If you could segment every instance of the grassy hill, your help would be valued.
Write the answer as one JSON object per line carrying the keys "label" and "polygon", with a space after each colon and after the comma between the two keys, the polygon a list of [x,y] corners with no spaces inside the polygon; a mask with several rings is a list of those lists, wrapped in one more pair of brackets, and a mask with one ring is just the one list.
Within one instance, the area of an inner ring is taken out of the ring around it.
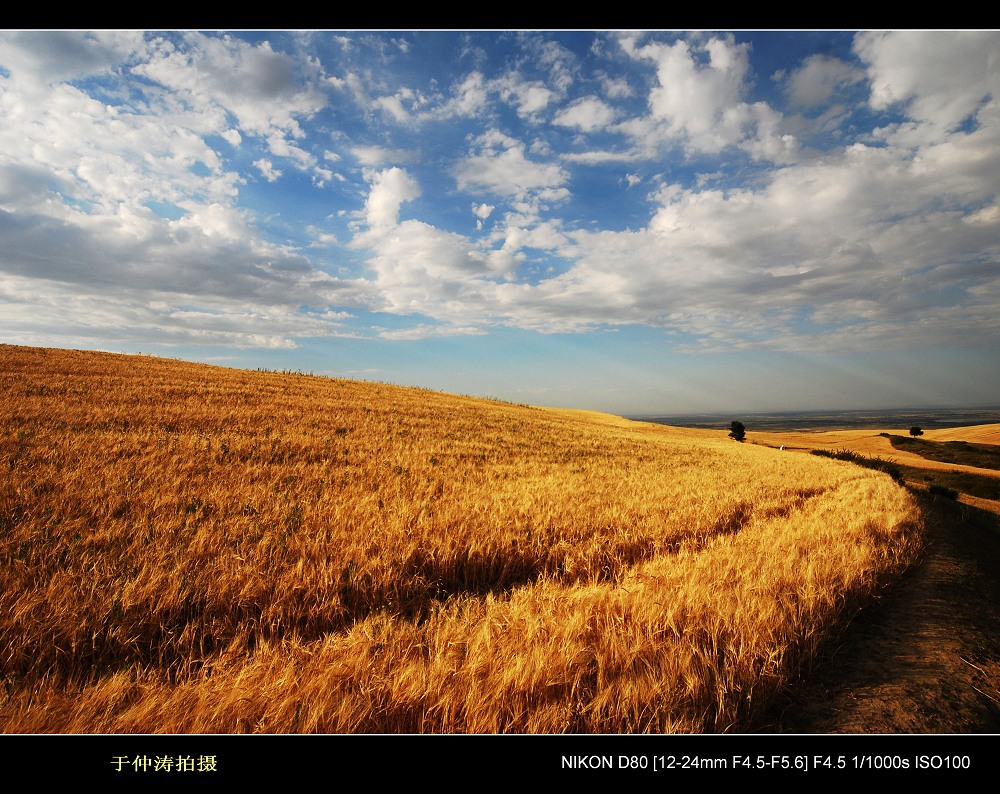
{"label": "grassy hill", "polygon": [[287,373],[249,372],[155,358],[0,345],[0,664],[4,677],[0,731],[21,733],[454,732],[721,732],[746,730],[848,621],[908,567],[920,552],[923,528],[913,498],[886,475],[845,463],[734,442],[722,431],[683,430],[589,412],[550,410],[399,387]]}
{"label": "grassy hill", "polygon": [[934,492],[951,492],[960,502],[1000,515],[1000,423],[966,427],[946,428],[926,431],[921,438],[911,438],[906,430],[878,431],[874,430],[794,431],[790,432],[768,431],[747,433],[750,443],[786,450],[793,453],[807,451],[835,456],[896,471],[909,487]]}

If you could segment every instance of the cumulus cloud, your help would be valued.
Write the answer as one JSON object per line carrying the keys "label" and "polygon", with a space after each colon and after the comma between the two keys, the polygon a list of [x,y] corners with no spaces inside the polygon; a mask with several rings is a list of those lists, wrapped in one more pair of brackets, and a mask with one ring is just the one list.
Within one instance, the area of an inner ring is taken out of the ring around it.
{"label": "cumulus cloud", "polygon": [[530,119],[534,119],[552,103],[556,100],[558,95],[541,81],[526,81],[518,75],[512,74],[503,77],[496,81],[495,86],[502,99],[514,105],[521,116]]}
{"label": "cumulus cloud", "polygon": [[527,158],[523,143],[492,129],[477,139],[476,153],[466,157],[455,169],[455,176],[459,189],[468,191],[483,190],[493,194],[524,199],[530,194],[549,189],[559,189],[568,179],[568,173],[558,165],[535,162]]}
{"label": "cumulus cloud", "polygon": [[454,89],[453,96],[435,115],[439,118],[460,117],[469,117],[478,114],[486,104],[488,94],[483,75],[478,72],[473,72],[465,77]]}
{"label": "cumulus cloud", "polygon": [[[853,350],[867,343],[888,347],[935,339],[972,340],[997,332],[1000,248],[1000,111],[996,33],[863,32],[836,50],[789,63],[763,91],[750,43],[722,34],[610,34],[573,50],[546,34],[468,35],[448,58],[418,60],[443,34],[407,35],[408,48],[383,36],[312,37],[175,34],[0,33],[0,320],[5,338],[40,339],[63,323],[66,339],[105,338],[288,348],[308,337],[366,335],[398,340],[483,333],[504,326],[562,334],[638,324],[681,338],[689,349]],[[355,319],[379,312],[395,315],[393,323]]]}
{"label": "cumulus cloud", "polygon": [[592,132],[606,127],[615,119],[615,110],[596,97],[586,97],[575,101],[555,115],[553,122],[559,125],[576,128],[584,132]]}
{"label": "cumulus cloud", "polygon": [[73,31],[2,31],[0,35],[0,65],[19,79],[48,83],[65,81],[107,72],[135,52],[146,48],[141,32],[112,31],[77,32]]}
{"label": "cumulus cloud", "polygon": [[397,166],[380,172],[369,172],[367,178],[371,185],[371,190],[365,205],[365,219],[371,228],[382,228],[392,226],[397,223],[400,206],[405,202],[419,197],[421,191],[419,185],[404,171]]}
{"label": "cumulus cloud", "polygon": [[[398,124],[416,125],[456,118],[474,117],[486,106],[491,88],[487,86],[481,73],[472,71],[455,84],[447,96],[436,91],[428,94],[408,86],[398,89],[394,94],[379,96],[370,101],[371,106],[381,111]],[[357,92],[363,95],[363,90]]]}
{"label": "cumulus cloud", "polygon": [[[246,143],[227,115],[233,113],[247,132],[268,138],[270,148],[303,159],[283,146],[284,135],[298,135],[294,116],[315,106],[294,79],[291,60],[267,47],[194,36],[179,42],[133,35],[31,33],[11,36],[0,51],[7,77],[0,77],[0,152],[0,275],[9,300],[26,308],[5,312],[4,333],[39,337],[41,326],[51,321],[65,328],[66,338],[82,339],[100,332],[139,339],[184,340],[243,346],[292,345],[289,335],[340,334],[339,320],[301,315],[302,306],[360,306],[369,287],[357,280],[345,281],[328,276],[291,248],[262,239],[246,213],[233,205],[244,178],[225,168],[205,137],[215,133],[233,147]],[[64,81],[90,76],[102,80],[115,73],[142,75],[131,91],[110,92],[110,101],[99,101],[101,90]],[[281,174],[268,157],[253,161],[264,178],[271,182]],[[153,304],[176,307],[169,311],[152,311]],[[150,79],[171,90],[149,89]],[[177,310],[182,303],[202,307]]]}
{"label": "cumulus cloud", "polygon": [[631,97],[634,92],[627,79],[621,78],[614,78],[604,74],[599,75],[604,93],[608,97],[614,99],[621,99]]}
{"label": "cumulus cloud", "polygon": [[37,279],[0,274],[0,300],[7,308],[1,324],[6,339],[15,343],[86,347],[101,346],[132,350],[138,345],[217,345],[239,349],[253,348],[291,350],[299,347],[298,339],[317,337],[350,337],[358,335],[347,325],[349,314],[329,312],[292,312],[283,307],[246,301],[238,306],[199,295],[199,308],[194,309],[163,294],[153,298],[145,291],[99,292],[54,282],[39,291]]}
{"label": "cumulus cloud", "polygon": [[534,53],[540,67],[546,70],[546,83],[559,93],[565,93],[575,81],[575,77],[578,67],[576,56],[559,43],[553,40],[536,37],[531,37],[526,42],[527,48]]}
{"label": "cumulus cloud", "polygon": [[273,164],[270,160],[263,158],[254,161],[254,165],[261,173],[267,181],[272,182],[276,181],[281,176],[282,172],[274,168]]}
{"label": "cumulus cloud", "polygon": [[483,223],[492,213],[496,206],[483,203],[477,205],[473,204],[472,211],[477,218],[476,225],[476,229],[482,229]]}
{"label": "cumulus cloud", "polygon": [[793,105],[808,108],[827,103],[841,87],[856,83],[865,78],[863,70],[845,62],[838,58],[823,54],[816,54],[806,58],[798,69],[788,76],[785,89]]}
{"label": "cumulus cloud", "polygon": [[253,45],[229,36],[215,37],[189,31],[180,40],[158,39],[150,43],[152,54],[148,61],[134,66],[134,72],[157,82],[192,107],[218,107],[237,118],[240,132],[258,136],[267,141],[273,153],[306,161],[310,159],[290,141],[304,136],[299,119],[317,112],[326,103],[324,94],[299,78],[297,64],[289,55],[274,51],[269,42]]}
{"label": "cumulus cloud", "polygon": [[[659,191],[660,207],[645,230],[635,233],[575,233],[573,249],[564,252],[577,263],[562,280],[574,274],[581,284],[600,278],[603,289],[615,289],[628,311],[615,315],[617,320],[678,327],[733,345],[732,333],[746,345],[787,348],[811,344],[848,351],[853,336],[901,342],[921,328],[928,342],[948,322],[959,334],[980,311],[962,314],[979,303],[976,292],[995,277],[988,275],[1000,247],[981,234],[970,236],[969,224],[956,226],[956,213],[947,206],[977,206],[996,195],[998,180],[990,170],[950,179],[948,169],[980,146],[970,136],[950,142],[951,151],[931,173],[888,150],[857,145],[812,164],[782,169],[758,189],[694,189],[675,186]],[[922,316],[930,296],[954,293],[954,303],[938,305],[933,331]],[[970,215],[996,232],[997,215],[978,210]],[[816,330],[803,336],[791,330],[793,317]],[[934,266],[950,257],[956,264],[943,269]],[[775,321],[787,315],[788,325]],[[624,271],[614,264],[628,262]]]}
{"label": "cumulus cloud", "polygon": [[854,50],[865,63],[871,87],[870,105],[879,111],[900,104],[909,117],[943,133],[950,131],[974,114],[988,100],[995,101],[1000,89],[1000,33],[993,31],[976,32],[895,31],[891,32],[868,32],[857,35]]}
{"label": "cumulus cloud", "polygon": [[740,101],[748,68],[747,46],[735,44],[727,39],[712,38],[701,46],[682,40],[672,44],[654,43],[638,46],[629,39],[623,39],[623,46],[631,57],[653,62],[657,72],[657,84],[648,95],[649,121],[656,132],[669,138],[681,139],[698,151],[716,152],[740,139]]}
{"label": "cumulus cloud", "polygon": [[377,97],[372,104],[389,115],[394,120],[399,123],[406,123],[413,119],[413,115],[429,102],[428,98],[408,87],[402,87],[394,95]]}
{"label": "cumulus cloud", "polygon": [[[943,339],[972,339],[976,325],[993,334],[1000,323],[991,312],[997,284],[995,263],[1000,255],[997,197],[1000,187],[996,114],[982,110],[979,128],[922,147],[916,160],[904,149],[858,143],[775,171],[748,187],[710,187],[723,176],[719,171],[691,186],[665,185],[653,195],[658,206],[644,230],[619,232],[567,231],[554,222],[540,223],[529,211],[522,226],[509,217],[497,251],[510,257],[516,272],[529,248],[550,251],[568,265],[557,273],[531,281],[491,279],[489,270],[461,269],[470,249],[451,237],[452,283],[440,268],[432,272],[442,290],[396,299],[396,309],[414,308],[442,322],[459,323],[471,316],[544,332],[580,331],[607,324],[640,324],[683,331],[700,342],[692,348],[704,351],[754,348],[850,351],[862,343],[888,347],[910,345],[918,335],[928,344]],[[517,142],[495,131],[478,141],[479,148],[458,176],[460,188],[483,187],[503,196],[526,191],[527,180],[504,176],[525,166]],[[426,228],[407,232],[430,245],[436,236]],[[402,249],[382,262],[383,273],[405,258]],[[445,244],[424,262],[441,262]],[[756,142],[781,140],[776,134],[755,136]],[[410,269],[404,281],[413,288],[418,282]],[[420,271],[422,278],[433,275],[429,266]]]}
{"label": "cumulus cloud", "polygon": [[793,160],[798,146],[793,134],[781,131],[782,115],[765,103],[744,101],[749,76],[749,45],[735,42],[731,36],[711,37],[704,41],[679,40],[673,43],[652,42],[641,46],[635,37],[625,36],[621,38],[622,49],[634,59],[655,64],[657,83],[648,93],[648,115],[623,122],[618,128],[633,137],[645,149],[656,151],[664,146],[676,145],[693,154],[718,154],[728,147],[739,146],[757,159],[787,162]]}

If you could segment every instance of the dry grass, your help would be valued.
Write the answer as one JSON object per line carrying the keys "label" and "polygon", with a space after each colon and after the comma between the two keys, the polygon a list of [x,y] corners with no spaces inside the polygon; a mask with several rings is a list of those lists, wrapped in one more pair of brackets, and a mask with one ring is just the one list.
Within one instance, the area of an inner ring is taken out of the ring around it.
{"label": "dry grass", "polygon": [[746,730],[786,683],[813,664],[823,644],[918,556],[923,529],[913,499],[886,476],[848,464],[733,442],[721,431],[683,431],[591,413],[541,409],[412,389],[291,374],[249,372],[143,357],[0,346],[0,559],[0,666],[4,674],[0,731],[29,733],[344,732],[714,732]]}

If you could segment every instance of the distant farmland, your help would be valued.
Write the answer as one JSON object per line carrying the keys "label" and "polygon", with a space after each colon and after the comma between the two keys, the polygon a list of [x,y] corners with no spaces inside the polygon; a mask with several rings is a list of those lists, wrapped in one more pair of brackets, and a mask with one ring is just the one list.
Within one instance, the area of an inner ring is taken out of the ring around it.
{"label": "distant farmland", "polygon": [[924,532],[914,498],[885,474],[838,461],[734,442],[723,431],[680,429],[587,412],[542,409],[394,386],[284,373],[242,371],[148,357],[0,346],[0,665],[4,678],[0,730],[9,733],[386,733],[737,732],[749,729],[787,684],[812,665],[845,623],[915,561]]}

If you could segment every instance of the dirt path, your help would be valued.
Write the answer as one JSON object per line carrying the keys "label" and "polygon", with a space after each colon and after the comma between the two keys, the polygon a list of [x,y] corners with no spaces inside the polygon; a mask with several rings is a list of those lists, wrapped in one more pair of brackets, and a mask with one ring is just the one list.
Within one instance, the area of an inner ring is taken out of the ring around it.
{"label": "dirt path", "polygon": [[839,644],[809,678],[794,688],[761,728],[774,733],[953,734],[1000,733],[1000,515],[944,499],[922,496],[927,522],[928,545],[923,560],[875,605],[854,619]]}

